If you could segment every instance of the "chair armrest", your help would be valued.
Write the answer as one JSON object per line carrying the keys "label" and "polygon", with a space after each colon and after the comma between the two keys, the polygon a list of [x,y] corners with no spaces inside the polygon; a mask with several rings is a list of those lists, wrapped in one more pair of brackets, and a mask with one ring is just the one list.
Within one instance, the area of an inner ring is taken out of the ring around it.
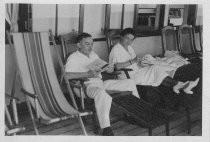
{"label": "chair armrest", "polygon": [[9,94],[5,94],[7,99],[8,96],[9,99],[13,99],[17,101],[18,104],[20,101],[17,97],[11,96]]}
{"label": "chair armrest", "polygon": [[88,81],[88,78],[84,78],[86,77],[82,78],[72,79],[69,79],[69,81],[82,81],[83,82]]}
{"label": "chair armrest", "polygon": [[115,76],[121,74],[120,72],[116,71],[115,71],[111,73],[106,72],[102,72],[102,74],[107,75]]}
{"label": "chair armrest", "polygon": [[[83,85],[85,81],[88,81],[88,78],[79,78],[75,79],[69,79],[69,82],[73,87],[80,88],[78,89],[82,88],[82,83]],[[81,84],[77,84],[78,80]]]}
{"label": "chair armrest", "polygon": [[127,68],[123,68],[116,71],[124,71],[125,74],[128,79],[130,79],[130,76],[128,72],[131,71],[133,71],[133,69]]}
{"label": "chair armrest", "polygon": [[124,91],[110,90],[106,90],[107,93],[113,98],[119,97],[127,95],[131,95],[132,93],[132,91]]}
{"label": "chair armrest", "polygon": [[123,68],[116,71],[125,71],[123,72],[127,71],[128,72],[129,71],[133,71],[133,69],[127,68]]}
{"label": "chair armrest", "polygon": [[38,95],[36,94],[29,93],[29,92],[22,88],[21,87],[21,92],[25,94],[23,95],[26,95],[33,98],[38,98]]}
{"label": "chair armrest", "polygon": [[110,73],[106,72],[101,72],[102,78],[103,81],[111,79],[117,79],[119,74],[122,74],[120,72],[116,71]]}

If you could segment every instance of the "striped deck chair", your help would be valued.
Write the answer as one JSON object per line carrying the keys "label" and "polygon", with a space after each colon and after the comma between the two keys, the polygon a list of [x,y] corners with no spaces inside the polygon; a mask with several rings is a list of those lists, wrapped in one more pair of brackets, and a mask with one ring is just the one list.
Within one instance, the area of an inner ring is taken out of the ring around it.
{"label": "striped deck chair", "polygon": [[[17,33],[7,34],[11,48],[14,48],[14,54],[15,54],[18,67],[19,74],[22,82],[22,91],[25,95],[27,104],[34,127],[36,135],[38,132],[32,111],[31,106],[35,109],[36,114],[39,119],[42,123],[49,124],[70,118],[78,118],[80,124],[84,134],[87,135],[81,116],[84,116],[92,114],[92,112],[79,112],[76,104],[74,98],[71,88],[70,88],[67,79],[66,81],[69,93],[72,100],[72,105],[68,103],[60,87],[55,71],[51,54],[49,40],[49,32],[38,32],[34,33]],[[12,38],[13,40],[14,46],[12,46]]]}

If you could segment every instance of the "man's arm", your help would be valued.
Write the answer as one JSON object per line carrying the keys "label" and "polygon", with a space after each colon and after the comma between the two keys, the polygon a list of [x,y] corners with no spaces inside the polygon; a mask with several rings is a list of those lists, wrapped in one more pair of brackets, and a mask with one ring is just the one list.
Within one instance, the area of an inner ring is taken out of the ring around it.
{"label": "man's arm", "polygon": [[87,72],[66,72],[66,75],[68,79],[72,79],[87,78],[94,78],[98,76],[99,72],[94,71],[90,70]]}

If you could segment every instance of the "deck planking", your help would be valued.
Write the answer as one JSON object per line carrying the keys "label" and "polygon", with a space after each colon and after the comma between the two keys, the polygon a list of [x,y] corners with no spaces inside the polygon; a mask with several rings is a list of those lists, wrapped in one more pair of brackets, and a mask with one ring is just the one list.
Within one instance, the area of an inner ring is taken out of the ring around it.
{"label": "deck planking", "polygon": [[[191,110],[191,134],[187,134],[186,131],[186,117],[185,115],[175,116],[178,118],[176,118],[169,123],[169,129],[170,136],[202,136],[202,107],[198,107]],[[117,136],[148,136],[148,128],[144,128],[138,125],[131,124],[127,122],[122,119],[122,113],[115,108],[113,108],[111,112],[110,118],[113,132]],[[78,121],[79,120],[70,118],[70,119],[59,122],[49,125],[42,124],[37,121],[37,125],[39,132],[40,135],[83,135],[83,133]],[[24,112],[26,113],[17,114],[19,115],[19,119],[20,125],[25,126],[27,130],[23,132],[16,135],[35,135],[35,134],[31,120],[28,112]],[[98,135],[94,133],[93,123],[91,117],[85,117],[85,125],[88,135]],[[160,126],[153,129],[152,134],[155,136],[165,136],[165,124]]]}

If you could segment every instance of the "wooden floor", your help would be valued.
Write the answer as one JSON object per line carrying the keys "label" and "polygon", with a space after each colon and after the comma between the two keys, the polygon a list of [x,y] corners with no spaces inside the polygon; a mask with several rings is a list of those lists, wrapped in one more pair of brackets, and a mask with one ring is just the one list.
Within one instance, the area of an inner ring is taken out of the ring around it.
{"label": "wooden floor", "polygon": [[[200,107],[193,109],[191,115],[191,134],[187,134],[186,131],[186,117],[182,115],[173,121],[170,121],[169,127],[170,129],[170,136],[202,136],[202,111]],[[41,124],[37,122],[37,124],[40,135],[83,135],[82,130],[77,119],[70,119],[64,121],[48,125]],[[148,129],[140,127],[141,126],[131,124],[123,120],[121,116],[122,116],[117,109],[112,107],[111,117],[111,121],[112,129],[115,135],[118,136],[147,136],[148,134]],[[35,133],[33,127],[32,122],[29,116],[29,113],[26,112],[24,113],[19,114],[19,117],[20,125],[26,127],[26,131],[23,132],[17,135],[35,135]],[[96,135],[93,130],[93,125],[92,119],[91,119],[87,117],[86,120],[85,118],[86,122],[85,124],[88,135]],[[156,136],[164,136],[165,134],[165,126],[163,125],[153,129],[153,135]]]}

